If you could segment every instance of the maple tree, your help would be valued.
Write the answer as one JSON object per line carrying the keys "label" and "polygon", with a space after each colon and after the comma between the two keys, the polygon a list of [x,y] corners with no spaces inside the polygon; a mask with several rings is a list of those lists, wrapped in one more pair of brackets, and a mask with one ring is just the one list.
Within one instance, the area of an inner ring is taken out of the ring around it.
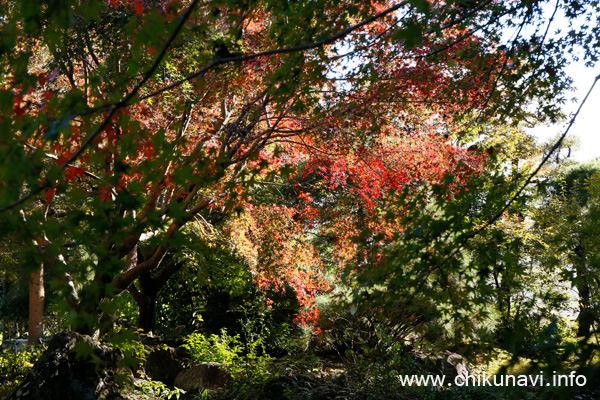
{"label": "maple tree", "polygon": [[[40,336],[45,268],[61,269],[66,277],[57,283],[75,311],[69,316],[76,329],[89,330],[97,326],[98,311],[110,313],[111,302],[103,301],[128,290],[140,308],[140,328],[153,330],[153,309],[159,289],[182,265],[163,261],[193,238],[186,234],[185,225],[212,226],[226,219],[231,225],[224,229],[255,274],[260,288],[290,284],[307,310],[302,319],[314,318],[314,295],[329,288],[321,276],[323,258],[309,238],[315,235],[333,238],[336,264],[346,265],[364,256],[382,260],[376,247],[395,242],[416,210],[399,204],[402,198],[427,203],[420,188],[431,185],[445,188],[435,195],[451,199],[475,176],[482,173],[488,153],[461,147],[482,122],[498,123],[526,118],[542,120],[558,117],[557,100],[569,85],[563,70],[572,41],[592,45],[594,36],[573,28],[563,37],[547,37],[541,2],[447,1],[360,2],[350,1],[282,2],[266,1],[69,1],[62,2],[6,1],[0,7],[0,67],[0,117],[2,163],[0,171],[0,216],[4,232],[22,243],[32,279],[32,341]],[[282,185],[311,176],[315,186],[294,188],[295,205],[256,202],[257,186]],[[557,4],[570,17],[595,10],[596,1],[577,6]],[[501,33],[508,25],[518,32],[508,43],[502,40]],[[595,60],[596,47],[589,45],[587,56]],[[533,98],[540,106],[533,111],[526,106]],[[533,34],[522,35],[524,27],[533,28]],[[20,213],[28,203],[37,205]]]}

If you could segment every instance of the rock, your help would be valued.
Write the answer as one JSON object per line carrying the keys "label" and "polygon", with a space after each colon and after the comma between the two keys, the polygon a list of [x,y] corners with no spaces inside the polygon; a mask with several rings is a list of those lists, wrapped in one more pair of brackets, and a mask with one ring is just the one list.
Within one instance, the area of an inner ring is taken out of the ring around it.
{"label": "rock", "polygon": [[456,353],[450,353],[447,358],[446,361],[456,369],[457,376],[462,376],[460,377],[466,378],[469,374],[469,368],[467,363],[465,359],[460,355]]}
{"label": "rock", "polygon": [[166,349],[155,350],[147,356],[145,367],[145,372],[151,379],[160,381],[170,387],[172,387],[178,374],[184,369],[184,365],[182,361],[182,355],[173,348],[169,347]]}
{"label": "rock", "polygon": [[448,351],[443,351],[435,355],[423,356],[419,354],[415,354],[413,359],[416,363],[415,368],[422,372],[434,375],[445,375],[447,381],[453,381],[458,376],[466,377],[470,372],[470,367],[465,358],[459,354]]}
{"label": "rock", "polygon": [[231,380],[231,375],[224,369],[224,364],[212,362],[206,362],[182,371],[175,377],[175,386],[189,392],[196,392],[205,389],[211,389],[213,390],[221,388],[227,385]]}
{"label": "rock", "polygon": [[28,340],[26,339],[11,339],[3,342],[1,348],[2,351],[10,351],[14,353],[18,353],[26,350],[27,348],[27,344]]}
{"label": "rock", "polygon": [[120,388],[115,382],[115,376],[126,371],[117,366],[124,356],[121,350],[100,344],[89,337],[69,332],[60,332],[50,341],[47,349],[36,363],[20,387],[8,396],[7,400],[19,400],[23,399],[40,400],[92,400],[101,399],[108,400],[122,398],[119,394]]}

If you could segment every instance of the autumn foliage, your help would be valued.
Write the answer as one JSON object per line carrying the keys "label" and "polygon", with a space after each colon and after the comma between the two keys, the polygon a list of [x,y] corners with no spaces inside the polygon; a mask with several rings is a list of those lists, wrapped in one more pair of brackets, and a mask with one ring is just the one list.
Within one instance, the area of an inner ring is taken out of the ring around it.
{"label": "autumn foliage", "polygon": [[[36,5],[14,2],[5,7],[0,29],[9,35],[2,45],[0,94],[3,164],[11,167],[0,170],[0,204],[9,224],[26,239],[47,235],[50,245],[41,250],[77,279],[83,295],[75,307],[79,315],[94,313],[104,300],[129,290],[139,304],[157,296],[143,281],[156,282],[158,272],[172,273],[162,260],[185,245],[184,227],[201,219],[225,233],[233,250],[245,259],[260,289],[292,287],[304,309],[301,321],[315,321],[315,296],[332,288],[324,272],[339,276],[347,266],[395,240],[409,209],[393,206],[397,200],[432,185],[447,185],[443,196],[451,198],[485,170],[487,154],[468,150],[460,137],[486,118],[494,120],[504,100],[520,91],[506,66],[521,56],[498,45],[499,37],[486,33],[495,24],[494,13],[522,12],[496,3],[468,9],[454,2],[365,2],[361,1],[281,2],[107,0]],[[15,210],[35,198],[43,204],[30,219],[38,224],[26,229]],[[361,242],[367,229],[378,240],[370,251]],[[94,255],[79,260],[74,253]]]}

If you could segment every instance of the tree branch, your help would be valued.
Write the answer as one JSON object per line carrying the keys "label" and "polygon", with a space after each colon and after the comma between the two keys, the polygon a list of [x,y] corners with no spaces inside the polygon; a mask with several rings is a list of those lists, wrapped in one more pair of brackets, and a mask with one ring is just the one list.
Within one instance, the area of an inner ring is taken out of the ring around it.
{"label": "tree branch", "polygon": [[[176,38],[198,3],[200,0],[193,0],[190,5],[182,16],[176,27],[164,44],[161,50],[152,65],[147,71],[140,82],[120,101],[112,106],[108,112],[108,114],[100,124],[84,141],[80,146],[61,166],[63,170],[80,157],[85,150],[93,141],[108,125],[113,117],[119,109],[126,107],[137,94],[142,87],[153,75],[165,56],[167,51]],[[28,194],[5,206],[0,207],[1,212],[11,209],[23,203],[51,185],[47,179],[40,186],[31,190]]]}

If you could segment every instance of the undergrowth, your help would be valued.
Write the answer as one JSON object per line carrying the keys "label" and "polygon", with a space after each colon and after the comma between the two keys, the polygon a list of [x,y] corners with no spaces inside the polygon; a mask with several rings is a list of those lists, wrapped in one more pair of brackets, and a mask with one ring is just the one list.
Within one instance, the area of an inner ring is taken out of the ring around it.
{"label": "undergrowth", "polygon": [[36,348],[25,351],[16,353],[8,351],[4,351],[0,353],[0,398],[5,398],[14,390],[15,390],[24,379],[27,374],[32,368],[34,364],[41,355],[44,350],[41,348]]}

